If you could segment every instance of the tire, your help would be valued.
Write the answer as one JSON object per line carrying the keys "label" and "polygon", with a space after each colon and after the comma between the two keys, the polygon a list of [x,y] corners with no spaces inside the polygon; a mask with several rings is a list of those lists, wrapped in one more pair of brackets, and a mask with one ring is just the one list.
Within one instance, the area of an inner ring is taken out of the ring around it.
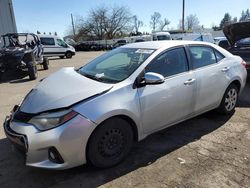
{"label": "tire", "polygon": [[50,69],[49,68],[48,64],[49,66],[49,62],[48,58],[44,57],[43,60],[43,62],[42,66],[43,64],[43,69],[46,70]]}
{"label": "tire", "polygon": [[62,59],[64,59],[64,56],[58,56]]}
{"label": "tire", "polygon": [[133,132],[131,127],[128,122],[120,118],[113,118],[108,120],[107,120],[100,125],[92,134],[88,143],[87,150],[87,157],[88,161],[92,163],[96,167],[100,168],[104,168],[111,167],[119,163],[127,156],[130,151],[133,144]]}
{"label": "tire", "polygon": [[0,71],[0,83],[1,83],[3,75],[3,72]]}
{"label": "tire", "polygon": [[37,69],[36,65],[31,62],[29,62],[28,64],[27,62],[28,73],[30,80],[35,80],[37,77]]}
{"label": "tire", "polygon": [[238,94],[239,90],[237,86],[234,84],[233,84],[229,85],[229,86],[225,92],[224,96],[223,97],[220,105],[218,109],[219,112],[223,114],[231,114],[235,111],[235,107],[237,103],[238,99]]}
{"label": "tire", "polygon": [[68,51],[68,52],[65,53],[66,58],[72,58],[73,53],[72,55],[72,53]]}

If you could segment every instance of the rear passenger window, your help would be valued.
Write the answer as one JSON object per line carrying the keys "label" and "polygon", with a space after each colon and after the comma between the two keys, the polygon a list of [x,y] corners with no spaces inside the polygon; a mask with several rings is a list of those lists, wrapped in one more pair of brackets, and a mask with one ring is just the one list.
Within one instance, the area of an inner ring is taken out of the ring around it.
{"label": "rear passenger window", "polygon": [[55,43],[54,38],[48,38],[42,37],[40,38],[42,45],[55,45]]}
{"label": "rear passenger window", "polygon": [[215,53],[217,61],[218,62],[225,58],[225,56],[221,54],[221,53],[216,50],[215,49]]}
{"label": "rear passenger window", "polygon": [[166,52],[154,60],[146,67],[145,72],[152,72],[160,74],[165,77],[171,76],[177,74],[188,71],[188,64],[185,51],[184,48],[177,48],[179,49],[174,49]]}
{"label": "rear passenger window", "polygon": [[204,46],[190,46],[191,56],[193,67],[195,69],[206,66],[214,64],[217,62],[214,52],[214,50],[212,48]]}

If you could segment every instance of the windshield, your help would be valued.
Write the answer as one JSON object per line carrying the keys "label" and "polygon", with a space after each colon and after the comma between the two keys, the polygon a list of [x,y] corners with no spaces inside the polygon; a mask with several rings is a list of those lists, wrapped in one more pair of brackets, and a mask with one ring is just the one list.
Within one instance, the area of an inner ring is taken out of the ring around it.
{"label": "windshield", "polygon": [[27,44],[33,44],[34,46],[35,42],[35,38],[31,35],[27,34],[9,34],[1,36],[0,43],[0,47],[7,47],[5,48],[14,47],[22,47]]}
{"label": "windshield", "polygon": [[119,48],[114,50],[113,50],[95,59],[88,64],[83,67],[79,69],[79,73],[87,77],[101,82],[110,83],[116,83],[128,78],[146,59],[155,51],[150,49],[127,48]]}

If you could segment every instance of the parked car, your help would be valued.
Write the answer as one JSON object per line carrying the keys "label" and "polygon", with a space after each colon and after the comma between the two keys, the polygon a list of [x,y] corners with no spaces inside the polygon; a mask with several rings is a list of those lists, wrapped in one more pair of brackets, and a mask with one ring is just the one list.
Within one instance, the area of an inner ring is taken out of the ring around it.
{"label": "parked car", "polygon": [[32,33],[7,33],[9,34],[2,35],[0,41],[1,41],[0,56],[0,80],[4,73],[10,71],[17,71],[26,72],[31,80],[37,79],[37,66],[38,64],[43,66],[44,70],[47,70],[49,62],[47,58],[43,57],[42,53],[43,49],[41,42],[38,36]]}
{"label": "parked car", "polygon": [[87,42],[82,42],[78,43],[75,47],[76,51],[93,51],[108,50],[112,49],[112,46],[108,44],[100,44],[95,42],[85,41]]}
{"label": "parked car", "polygon": [[217,46],[219,42],[223,40],[227,40],[227,38],[225,37],[215,37],[214,40],[214,44],[217,44]]}
{"label": "parked car", "polygon": [[115,44],[114,42],[113,48],[116,48],[127,44],[127,41],[122,39],[120,40],[118,40]]}
{"label": "parked car", "polygon": [[231,49],[230,48],[230,44],[227,39],[220,39],[222,40],[218,41],[217,45],[227,50]]}
{"label": "parked car", "polygon": [[233,54],[236,55],[238,55],[246,61],[248,72],[250,69],[250,22],[240,22],[238,23],[232,24],[225,27],[224,27],[223,31],[228,40],[229,43],[228,47],[224,47]]}
{"label": "parked car", "polygon": [[64,57],[69,58],[73,58],[71,57],[75,55],[75,49],[60,38],[58,36],[46,35],[39,35],[41,42],[44,48],[44,53],[43,51],[44,56],[49,57],[58,56],[63,59]]}
{"label": "parked car", "polygon": [[137,40],[136,38],[135,43],[140,42],[145,42],[145,40],[141,38],[138,39]]}
{"label": "parked car", "polygon": [[190,41],[157,41],[155,42],[144,42],[128,44],[104,54],[78,69],[71,67],[61,69],[42,80],[34,89],[29,92],[21,104],[14,107],[11,115],[7,117],[4,126],[6,136],[16,145],[22,148],[26,155],[26,165],[36,167],[51,169],[65,169],[84,164],[88,162],[97,167],[109,167],[120,163],[128,154],[134,142],[139,141],[151,134],[160,130],[191,118],[208,111],[215,109],[224,114],[233,114],[238,97],[246,84],[246,75],[245,62],[239,57],[232,54],[216,45],[209,43]]}

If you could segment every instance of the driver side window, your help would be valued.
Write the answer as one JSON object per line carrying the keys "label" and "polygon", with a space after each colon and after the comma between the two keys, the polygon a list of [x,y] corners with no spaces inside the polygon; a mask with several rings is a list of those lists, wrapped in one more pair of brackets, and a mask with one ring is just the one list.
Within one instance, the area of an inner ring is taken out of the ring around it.
{"label": "driver side window", "polygon": [[155,59],[145,68],[145,72],[152,72],[160,74],[165,77],[173,76],[174,75],[184,72],[188,71],[188,64],[185,51],[184,48],[179,48],[171,50],[170,50],[161,55]]}
{"label": "driver side window", "polygon": [[63,41],[61,39],[57,39],[57,44],[62,47],[67,47],[67,44]]}

